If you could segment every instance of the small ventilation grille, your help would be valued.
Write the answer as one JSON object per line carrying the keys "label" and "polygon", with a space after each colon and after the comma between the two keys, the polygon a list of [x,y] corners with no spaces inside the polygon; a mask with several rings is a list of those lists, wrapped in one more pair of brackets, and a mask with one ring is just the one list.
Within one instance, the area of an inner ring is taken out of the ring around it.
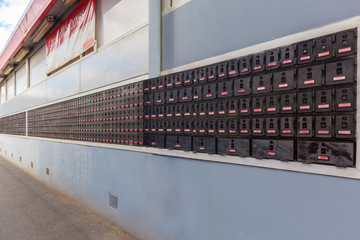
{"label": "small ventilation grille", "polygon": [[112,208],[118,209],[118,197],[111,194],[109,194],[109,206],[114,207]]}

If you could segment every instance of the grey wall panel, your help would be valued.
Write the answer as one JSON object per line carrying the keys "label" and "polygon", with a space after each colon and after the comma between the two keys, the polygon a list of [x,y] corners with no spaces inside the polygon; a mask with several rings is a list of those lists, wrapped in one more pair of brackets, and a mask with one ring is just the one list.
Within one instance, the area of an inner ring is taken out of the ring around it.
{"label": "grey wall panel", "polygon": [[10,100],[4,104],[3,103],[0,107],[0,115],[11,114],[11,113],[20,111],[25,109],[26,108],[24,105],[26,102],[28,98],[27,97],[25,94],[21,94],[23,95],[18,95],[17,97]]}
{"label": "grey wall panel", "polygon": [[24,101],[23,104],[26,108],[34,107],[38,105],[44,104],[46,101],[46,91],[47,81],[43,81],[43,82],[27,90],[24,95],[25,95]]}
{"label": "grey wall panel", "polygon": [[49,102],[81,92],[80,91],[80,64],[78,63],[63,71],[55,75],[47,80],[47,91],[46,89],[47,95],[47,102]]}
{"label": "grey wall panel", "polygon": [[0,115],[6,115],[13,112],[16,112],[15,108],[13,111],[13,106],[14,106],[13,102],[15,101],[10,101],[8,102],[7,102],[3,104],[1,104],[0,109]]}
{"label": "grey wall panel", "polygon": [[[359,240],[358,224],[360,220],[360,209],[358,203],[360,196],[360,181],[348,179],[283,171],[236,165],[160,156],[134,152],[51,142],[0,135],[0,155],[8,159],[37,177],[94,210],[117,225],[126,229],[142,239],[202,240],[241,239],[251,240],[286,239],[302,240],[306,239],[329,240]],[[109,193],[118,196],[119,208],[115,209],[109,206]],[[50,170],[50,176],[44,174],[47,166]],[[34,168],[30,168],[30,162],[34,162]],[[19,156],[24,160],[19,163]]]}
{"label": "grey wall panel", "polygon": [[10,114],[21,110],[25,110],[28,108],[34,107],[38,105],[44,104],[46,101],[46,81],[44,81],[36,86],[27,90],[16,96],[16,97],[5,103],[0,105],[0,116]]}
{"label": "grey wall panel", "polygon": [[93,56],[88,58],[81,62],[81,91],[85,91],[106,85],[118,82],[122,80],[130,78],[148,73],[148,53],[149,43],[148,39],[149,33],[148,34],[149,28],[147,26],[104,49]]}
{"label": "grey wall panel", "polygon": [[286,1],[282,0],[257,0],[249,1],[227,0],[223,1],[213,0],[194,0],[164,17],[163,44],[163,68],[168,69],[200,60],[274,39],[310,29],[316,27],[359,15],[360,1],[354,0],[345,0],[340,2],[335,0],[302,0],[304,1],[290,0]]}
{"label": "grey wall panel", "polygon": [[119,37],[147,22],[149,13],[149,0],[139,0],[135,1],[131,0],[96,0],[96,30],[97,36],[98,46],[101,47],[109,43]]}
{"label": "grey wall panel", "polygon": [[[209,192],[209,171],[208,164],[204,162],[192,160],[186,160],[179,158],[171,158],[154,155],[147,155],[147,169],[146,173],[147,189],[146,195],[147,202],[145,215],[146,219],[145,225],[146,231],[150,232],[159,239],[209,239],[210,229],[214,227],[209,224],[209,209]],[[225,235],[220,239],[228,239]]]}

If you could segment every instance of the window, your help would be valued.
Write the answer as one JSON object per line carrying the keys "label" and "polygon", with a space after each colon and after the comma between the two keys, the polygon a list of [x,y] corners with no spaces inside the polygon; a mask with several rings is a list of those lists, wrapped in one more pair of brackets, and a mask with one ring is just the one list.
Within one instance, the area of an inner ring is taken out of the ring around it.
{"label": "window", "polygon": [[26,64],[25,64],[17,70],[16,75],[16,95],[17,95],[22,92],[26,90],[27,86],[27,81],[26,68]]}
{"label": "window", "polygon": [[7,85],[6,83],[7,89],[7,100],[8,100],[12,99],[15,95],[15,75],[12,75],[7,81]]}
{"label": "window", "polygon": [[0,103],[2,104],[6,102],[6,83],[4,83],[0,88],[0,96],[1,94]]}
{"label": "window", "polygon": [[47,75],[46,74],[46,50],[45,45],[39,49],[30,59],[30,85],[31,87],[42,81],[46,79]]}

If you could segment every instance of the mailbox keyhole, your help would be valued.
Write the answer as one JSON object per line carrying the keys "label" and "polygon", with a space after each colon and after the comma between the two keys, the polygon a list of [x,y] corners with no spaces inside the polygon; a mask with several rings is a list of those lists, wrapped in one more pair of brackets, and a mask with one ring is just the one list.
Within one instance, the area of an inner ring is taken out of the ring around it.
{"label": "mailbox keyhole", "polygon": [[270,141],[270,150],[274,150],[273,141]]}
{"label": "mailbox keyhole", "polygon": [[321,148],[321,154],[326,154],[326,148]]}

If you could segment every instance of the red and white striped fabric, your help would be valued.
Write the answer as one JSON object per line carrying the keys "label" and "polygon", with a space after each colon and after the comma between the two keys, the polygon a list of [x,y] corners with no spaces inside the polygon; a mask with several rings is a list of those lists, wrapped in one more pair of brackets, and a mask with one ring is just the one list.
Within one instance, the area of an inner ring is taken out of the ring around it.
{"label": "red and white striped fabric", "polygon": [[94,45],[95,35],[95,0],[83,0],[70,14],[67,18],[63,20],[59,26],[50,34],[46,37],[46,62],[47,74],[60,67],[67,62],[78,56],[85,51]]}

